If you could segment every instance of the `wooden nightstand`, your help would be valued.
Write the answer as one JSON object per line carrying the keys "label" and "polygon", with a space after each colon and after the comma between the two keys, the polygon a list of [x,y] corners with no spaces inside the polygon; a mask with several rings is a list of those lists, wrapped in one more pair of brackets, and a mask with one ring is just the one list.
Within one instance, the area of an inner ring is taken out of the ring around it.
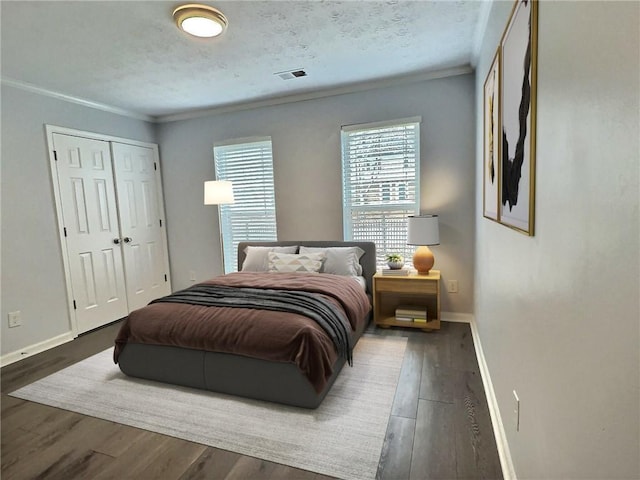
{"label": "wooden nightstand", "polygon": [[[428,275],[390,276],[385,276],[380,273],[375,274],[373,278],[373,286],[374,320],[376,325],[383,328],[387,328],[391,326],[397,326],[413,328],[419,328],[425,331],[429,331],[440,328],[440,272],[432,269]],[[420,323],[395,320],[395,310],[400,305],[406,305],[427,306],[427,323]]]}

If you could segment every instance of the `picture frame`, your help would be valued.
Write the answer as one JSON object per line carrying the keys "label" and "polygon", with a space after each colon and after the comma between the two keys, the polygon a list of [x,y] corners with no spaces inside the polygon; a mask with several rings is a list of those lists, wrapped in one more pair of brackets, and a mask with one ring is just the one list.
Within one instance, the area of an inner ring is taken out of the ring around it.
{"label": "picture frame", "polygon": [[501,130],[500,125],[500,49],[498,48],[495,54],[490,68],[484,83],[483,108],[484,112],[483,143],[483,216],[491,220],[499,221],[500,187],[500,134]]}
{"label": "picture frame", "polygon": [[516,0],[500,44],[500,126],[501,130],[500,159],[500,202],[498,215],[500,223],[529,236],[534,236],[535,191],[536,94],[537,62],[537,20],[538,0]]}

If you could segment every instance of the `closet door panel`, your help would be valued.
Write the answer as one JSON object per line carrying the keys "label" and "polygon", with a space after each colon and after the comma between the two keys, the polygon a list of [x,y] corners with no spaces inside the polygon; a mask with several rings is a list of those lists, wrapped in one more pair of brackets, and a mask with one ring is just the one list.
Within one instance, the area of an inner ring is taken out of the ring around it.
{"label": "closet door panel", "polygon": [[161,224],[161,198],[159,192],[160,184],[153,150],[150,148],[113,142],[112,148],[116,186],[120,216],[120,225],[124,242],[123,249],[127,294],[130,311],[146,305],[152,300],[170,293],[170,288],[165,267],[167,258],[164,243],[164,228]]}
{"label": "closet door panel", "polygon": [[108,142],[55,133],[53,137],[60,197],[69,265],[70,284],[74,301],[78,333],[82,333],[118,319],[126,315],[128,311],[121,245],[113,242],[120,239],[110,150]]}

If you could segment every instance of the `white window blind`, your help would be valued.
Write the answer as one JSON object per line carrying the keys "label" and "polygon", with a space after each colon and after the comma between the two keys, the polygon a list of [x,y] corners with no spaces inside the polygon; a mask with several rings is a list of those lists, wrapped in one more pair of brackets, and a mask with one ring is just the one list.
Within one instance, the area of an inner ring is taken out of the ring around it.
{"label": "white window blind", "polygon": [[420,117],[395,121],[363,125],[355,125],[342,128],[343,202],[344,235],[346,240],[363,241],[373,241],[376,245],[378,266],[386,263],[385,256],[391,253],[401,253],[409,263],[415,248],[407,245],[407,216],[419,214],[419,173],[420,155],[419,150],[420,128]]}
{"label": "white window blind", "polygon": [[232,181],[235,203],[226,205],[220,205],[220,216],[223,246],[225,274],[237,271],[237,249],[239,241],[277,241],[272,149],[271,138],[267,137],[214,145],[215,179]]}

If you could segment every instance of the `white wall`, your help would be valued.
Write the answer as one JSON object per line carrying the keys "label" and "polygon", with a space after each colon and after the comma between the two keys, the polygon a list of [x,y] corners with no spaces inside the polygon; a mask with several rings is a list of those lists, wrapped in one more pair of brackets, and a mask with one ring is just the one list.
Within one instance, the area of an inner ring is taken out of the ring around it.
{"label": "white wall", "polygon": [[[476,151],[476,288],[475,317],[503,420],[517,477],[524,478],[640,478],[639,264],[639,46],[640,2],[541,2],[539,12],[538,90],[537,101],[536,234],[532,239],[482,218],[482,85],[513,3],[494,2],[477,70],[476,83],[477,132]],[[521,400],[520,432],[514,431],[512,392],[515,388]]]}
{"label": "white wall", "polygon": [[213,142],[231,139],[271,135],[273,144],[278,236],[280,240],[318,239],[322,240],[343,239],[342,218],[340,136],[341,126],[422,115],[421,136],[421,212],[440,214],[441,245],[433,248],[436,258],[435,268],[441,269],[444,279],[459,279],[460,294],[444,294],[442,309],[449,312],[470,313],[473,305],[474,203],[474,75],[468,74],[459,76],[281,105],[191,119],[159,125],[158,136],[161,150],[172,276],[175,289],[190,285],[189,272],[194,271],[198,280],[206,279],[221,272],[216,207],[202,205],[203,180],[214,179]]}
{"label": "white wall", "polygon": [[[154,143],[154,124],[109,113],[2,85],[1,166],[1,225],[2,231],[1,256],[2,280],[0,326],[2,355],[6,355],[66,333],[70,331],[61,253],[44,124],[50,124]],[[8,329],[7,313],[18,310],[22,312],[22,326]]]}

